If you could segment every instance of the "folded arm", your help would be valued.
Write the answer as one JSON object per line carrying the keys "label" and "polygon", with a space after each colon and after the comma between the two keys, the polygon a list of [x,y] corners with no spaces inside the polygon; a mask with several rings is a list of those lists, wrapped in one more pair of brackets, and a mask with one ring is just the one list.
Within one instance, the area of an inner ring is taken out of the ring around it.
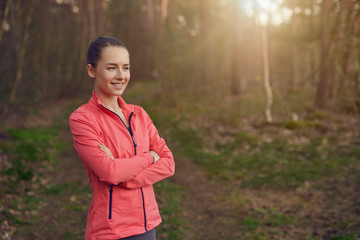
{"label": "folded arm", "polygon": [[131,179],[133,179],[145,169],[153,163],[153,156],[149,153],[140,153],[130,158],[117,158],[115,159],[108,156],[100,147],[103,141],[101,135],[91,123],[91,121],[82,115],[71,116],[69,122],[70,128],[73,136],[74,146],[85,165],[94,172],[98,176],[101,181],[116,185],[121,182],[125,182]]}
{"label": "folded arm", "polygon": [[153,184],[161,180],[174,175],[175,171],[175,164],[173,156],[170,150],[167,146],[164,139],[160,137],[156,128],[151,120],[147,114],[145,113],[148,118],[148,125],[150,145],[150,151],[154,151],[159,154],[160,159],[155,162],[136,175],[133,179],[124,182],[120,184],[122,186],[126,188],[137,188]]}

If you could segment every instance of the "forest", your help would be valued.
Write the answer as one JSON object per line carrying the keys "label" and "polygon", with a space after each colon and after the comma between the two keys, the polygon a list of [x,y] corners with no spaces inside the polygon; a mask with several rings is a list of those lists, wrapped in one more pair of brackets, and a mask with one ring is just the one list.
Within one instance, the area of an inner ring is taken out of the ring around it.
{"label": "forest", "polygon": [[131,80],[123,97],[129,103],[141,105],[148,113],[173,152],[176,164],[175,176],[154,185],[163,222],[157,229],[157,239],[259,239],[356,240],[360,237],[360,0],[355,0],[41,0],[0,0],[0,184],[0,239],[84,239],[87,213],[91,202],[91,192],[85,171],[73,147],[68,124],[69,114],[89,100],[93,86],[86,70],[86,54],[89,44],[99,36],[110,36],[120,39],[128,48],[131,61]]}

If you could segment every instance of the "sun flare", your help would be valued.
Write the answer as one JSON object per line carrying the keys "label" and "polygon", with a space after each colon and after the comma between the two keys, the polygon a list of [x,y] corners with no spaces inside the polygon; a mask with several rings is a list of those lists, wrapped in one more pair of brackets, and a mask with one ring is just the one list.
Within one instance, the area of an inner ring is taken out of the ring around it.
{"label": "sun flare", "polygon": [[259,22],[261,25],[272,24],[278,25],[287,20],[291,17],[292,13],[292,11],[291,10],[287,8],[281,7],[283,0],[248,0],[246,1],[241,1],[245,9],[247,14],[251,16],[255,14],[256,10],[257,11],[258,17]]}

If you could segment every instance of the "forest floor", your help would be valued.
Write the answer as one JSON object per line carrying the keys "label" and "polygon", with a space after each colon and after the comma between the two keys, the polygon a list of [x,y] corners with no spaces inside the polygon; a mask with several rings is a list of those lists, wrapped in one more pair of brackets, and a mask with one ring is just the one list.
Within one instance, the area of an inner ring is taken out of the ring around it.
{"label": "forest floor", "polygon": [[[206,127],[202,126],[204,134],[197,136],[199,126],[187,127],[188,123],[164,123],[154,110],[150,115],[154,117],[161,133],[174,153],[176,164],[176,173],[172,178],[155,185],[156,194],[164,222],[158,229],[158,239],[166,240],[186,239],[190,240],[205,239],[313,239],[351,240],[360,239],[360,156],[359,123],[357,118],[349,116],[337,116],[333,118],[317,118],[319,128],[311,128],[309,136],[308,127],[293,126],[288,128],[278,125],[269,126],[255,125],[248,119],[244,120],[241,129],[242,133],[233,128],[215,127],[209,123],[214,130],[209,133]],[[87,212],[91,199],[91,193],[86,175],[76,153],[72,147],[72,141],[66,120],[70,113],[87,99],[55,101],[34,110],[21,119],[17,116],[7,119],[0,134],[0,168],[2,172],[0,176],[0,239],[84,239]],[[136,97],[136,89],[130,95],[135,103],[142,103],[146,97]],[[279,140],[279,134],[283,136],[286,142]],[[308,158],[314,158],[313,162],[308,162]],[[297,162],[286,162],[286,158]],[[203,144],[198,143],[199,138]],[[294,154],[300,157],[294,158]]]}
{"label": "forest floor", "polygon": [[[182,211],[181,217],[187,227],[184,231],[185,239],[257,239],[261,240],[274,239],[304,239],[313,240],[317,239],[346,240],[360,239],[360,160],[358,140],[359,136],[359,126],[357,120],[344,118],[343,122],[348,124],[341,134],[337,132],[339,142],[343,135],[351,136],[348,144],[358,144],[356,152],[350,154],[353,160],[350,164],[334,164],[335,172],[328,175],[324,174],[311,180],[311,176],[302,183],[292,184],[289,176],[277,176],[281,180],[290,182],[278,183],[276,178],[265,178],[258,183],[256,179],[262,176],[256,176],[254,182],[243,180],[244,176],[237,178],[227,177],[234,171],[226,169],[225,174],[207,167],[206,163],[195,164],[191,157],[177,156],[176,161],[177,165],[175,177],[171,181],[182,188],[185,195],[180,203]],[[259,166],[256,174],[260,175],[265,174],[267,166]],[[299,174],[307,175],[301,171],[311,171],[311,166],[307,169],[298,168]],[[345,155],[339,161],[345,162],[349,161]],[[220,163],[216,168],[223,168]],[[246,172],[252,174],[251,169]],[[324,161],[324,165],[329,164]],[[317,168],[315,163],[313,168]],[[281,147],[278,151],[282,151]]]}

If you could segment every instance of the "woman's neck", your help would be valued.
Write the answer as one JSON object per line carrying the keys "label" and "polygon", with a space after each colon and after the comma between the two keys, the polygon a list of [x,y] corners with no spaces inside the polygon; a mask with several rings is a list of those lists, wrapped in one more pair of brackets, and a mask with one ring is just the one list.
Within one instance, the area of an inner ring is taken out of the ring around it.
{"label": "woman's neck", "polygon": [[103,106],[117,114],[121,119],[124,123],[126,127],[129,127],[129,124],[119,104],[117,100],[119,98],[116,96],[110,96],[112,97],[105,96],[100,94],[100,95],[97,94],[100,99],[100,100],[103,105]]}
{"label": "woman's neck", "polygon": [[118,103],[118,97],[116,96],[105,96],[102,94],[95,91],[95,92],[99,98],[101,102],[104,106],[105,107],[114,112],[119,112],[117,111],[121,110],[121,109]]}

